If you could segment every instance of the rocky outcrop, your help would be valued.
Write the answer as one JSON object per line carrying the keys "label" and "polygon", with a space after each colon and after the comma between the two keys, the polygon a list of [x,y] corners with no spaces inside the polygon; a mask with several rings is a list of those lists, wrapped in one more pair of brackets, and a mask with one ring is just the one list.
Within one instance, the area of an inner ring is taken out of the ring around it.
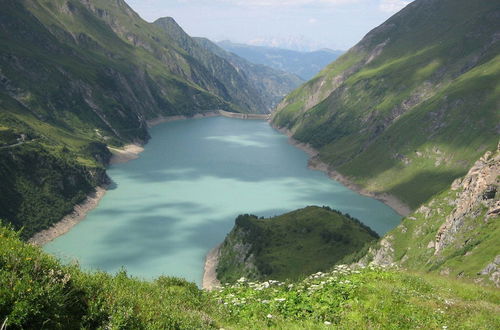
{"label": "rocky outcrop", "polygon": [[235,227],[226,238],[219,249],[218,263],[216,269],[217,279],[223,283],[228,282],[232,282],[241,277],[253,277],[257,276],[261,273],[255,263],[255,256],[253,253],[253,247],[249,238],[250,234],[247,229],[236,226]]}
{"label": "rocky outcrop", "polygon": [[394,265],[414,270],[435,272],[445,276],[468,278],[484,285],[494,285],[500,288],[500,248],[497,235],[500,224],[500,195],[498,191],[500,183],[500,143],[495,150],[486,152],[472,167],[464,177],[454,181],[450,188],[437,195],[403,220],[401,224],[389,233],[375,246],[369,249],[366,255],[359,260],[357,264],[362,265],[372,264],[380,266],[390,266]]}
{"label": "rocky outcrop", "polygon": [[500,182],[500,143],[495,154],[489,151],[478,161],[477,161],[464,178],[458,179],[453,182],[451,189],[460,192],[457,198],[454,202],[455,206],[454,210],[448,215],[436,235],[435,246],[435,254],[437,254],[453,240],[457,232],[461,230],[467,217],[475,217],[479,216],[479,206],[484,206],[488,210],[484,221],[489,221],[489,219],[498,215],[500,211],[500,203],[498,199],[497,193]]}
{"label": "rocky outcrop", "polygon": [[373,259],[371,262],[371,264],[384,267],[393,265],[394,261],[393,259],[394,249],[392,246],[391,241],[392,237],[388,236],[381,239],[378,249],[372,249],[368,252],[373,254]]}
{"label": "rocky outcrop", "polygon": [[500,285],[500,255],[497,255],[494,260],[485,267],[479,274],[480,275],[487,275],[491,281],[495,283],[498,288]]}

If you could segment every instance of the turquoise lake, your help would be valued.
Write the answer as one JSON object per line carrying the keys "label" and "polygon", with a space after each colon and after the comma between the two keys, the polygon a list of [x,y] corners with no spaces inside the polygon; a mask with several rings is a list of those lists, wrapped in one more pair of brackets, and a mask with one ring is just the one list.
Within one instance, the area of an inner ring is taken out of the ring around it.
{"label": "turquoise lake", "polygon": [[245,212],[266,217],[277,215],[310,205],[327,205],[357,218],[381,234],[395,227],[402,219],[397,213],[381,202],[358,194],[330,179],[324,173],[307,169],[308,154],[289,144],[287,138],[270,127],[267,122],[217,117],[177,121],[162,124],[150,129],[152,138],[139,158],[130,162],[111,166],[107,172],[115,183],[100,202],[99,206],[69,232],[44,246],[45,250],[66,260],[77,260],[83,268],[116,272],[124,266],[129,274],[148,279],[163,275],[182,277],[201,284],[205,256],[210,249],[221,242],[232,227],[236,216]]}

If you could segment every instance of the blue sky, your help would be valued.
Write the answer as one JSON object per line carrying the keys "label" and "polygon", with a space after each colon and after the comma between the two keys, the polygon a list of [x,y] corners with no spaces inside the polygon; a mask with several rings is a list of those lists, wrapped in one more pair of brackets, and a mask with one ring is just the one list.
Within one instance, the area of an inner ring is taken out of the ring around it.
{"label": "blue sky", "polygon": [[[354,45],[370,30],[380,24],[411,1],[409,0],[124,0],[147,21],[153,21],[159,17],[172,16],[190,35],[205,37],[216,41],[229,39],[234,42],[261,44],[272,44],[283,47],[296,48],[302,45],[304,49],[318,48],[347,49]],[[292,43],[298,44],[293,47]]]}

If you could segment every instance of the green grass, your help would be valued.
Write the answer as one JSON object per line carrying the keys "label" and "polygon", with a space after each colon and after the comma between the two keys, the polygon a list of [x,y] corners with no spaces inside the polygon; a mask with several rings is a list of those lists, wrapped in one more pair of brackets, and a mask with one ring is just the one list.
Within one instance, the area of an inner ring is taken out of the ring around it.
{"label": "green grass", "polygon": [[208,293],[181,279],[162,277],[152,281],[144,281],[128,276],[124,270],[112,275],[101,272],[88,273],[80,270],[77,265],[64,265],[38,248],[21,242],[14,231],[0,226],[0,321],[10,328],[42,328],[61,329],[65,328],[120,329],[250,329],[277,328],[281,329],[366,328],[392,328],[396,329],[429,328],[494,329],[500,322],[500,294],[498,290],[482,287],[465,282],[432,275],[377,268],[350,269],[346,266],[338,266],[327,272],[314,274],[301,281],[291,282],[268,281],[264,282],[252,282],[242,279],[236,283]]}
{"label": "green grass", "polygon": [[500,321],[499,315],[500,291],[493,289],[487,289],[454,280],[443,279],[441,277],[376,268],[368,268],[353,270],[345,266],[338,266],[329,272],[314,274],[302,281],[294,283],[273,281],[261,282],[251,282],[242,278],[237,284],[224,287],[212,294],[225,306],[229,316],[226,321],[234,328],[265,328],[269,327],[282,329],[297,328],[338,328],[343,329],[366,328],[409,329],[421,328],[432,329],[454,328],[469,329],[492,329],[497,327]]}
{"label": "green grass", "polygon": [[8,328],[41,328],[60,329],[64,328],[119,329],[174,329],[215,328],[215,322],[209,313],[213,314],[216,307],[196,285],[177,278],[161,277],[151,282],[142,281],[126,275],[125,270],[113,275],[100,272],[90,274],[80,271],[77,266],[62,266],[55,258],[44,253],[38,248],[22,243],[14,232],[2,227],[0,231],[0,318]]}
{"label": "green grass", "polygon": [[[351,263],[360,261],[364,264],[370,264],[373,260],[375,255],[384,255],[384,263],[394,263],[404,268],[422,272],[437,273],[446,275],[452,278],[466,278],[477,282],[483,285],[498,286],[498,281],[495,277],[495,269],[491,270],[486,274],[482,274],[487,266],[493,263],[495,259],[500,253],[500,246],[497,241],[500,235],[499,215],[487,214],[499,200],[497,175],[494,171],[498,164],[498,150],[493,153],[484,155],[465,177],[459,179],[453,188],[449,188],[436,195],[414,212],[405,217],[399,225],[384,236],[384,248],[379,244],[372,245],[370,249],[363,254],[359,253],[350,257]],[[443,244],[437,250],[435,245],[439,238]]]}
{"label": "green grass", "polygon": [[222,283],[233,282],[242,276],[253,279],[266,279],[270,278],[280,280],[291,279],[295,280],[318,271],[325,271],[344,257],[363,248],[365,244],[374,241],[379,236],[369,228],[349,216],[325,207],[311,206],[267,219],[260,219],[251,215],[239,215],[234,228],[228,235],[221,247],[221,253],[217,269],[217,276]]}

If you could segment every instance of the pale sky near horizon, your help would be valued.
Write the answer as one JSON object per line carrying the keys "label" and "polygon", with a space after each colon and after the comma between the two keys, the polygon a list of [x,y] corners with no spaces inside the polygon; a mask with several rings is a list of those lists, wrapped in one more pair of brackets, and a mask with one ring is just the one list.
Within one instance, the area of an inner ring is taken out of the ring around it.
{"label": "pale sky near horizon", "polygon": [[170,16],[174,18],[190,36],[206,37],[214,41],[229,40],[235,42],[261,44],[270,43],[272,39],[279,46],[284,46],[286,41],[295,41],[299,44],[303,44],[305,48],[328,48],[345,50],[353,46],[368,32],[408,4],[412,0],[124,0],[144,19],[151,22],[161,17]]}

